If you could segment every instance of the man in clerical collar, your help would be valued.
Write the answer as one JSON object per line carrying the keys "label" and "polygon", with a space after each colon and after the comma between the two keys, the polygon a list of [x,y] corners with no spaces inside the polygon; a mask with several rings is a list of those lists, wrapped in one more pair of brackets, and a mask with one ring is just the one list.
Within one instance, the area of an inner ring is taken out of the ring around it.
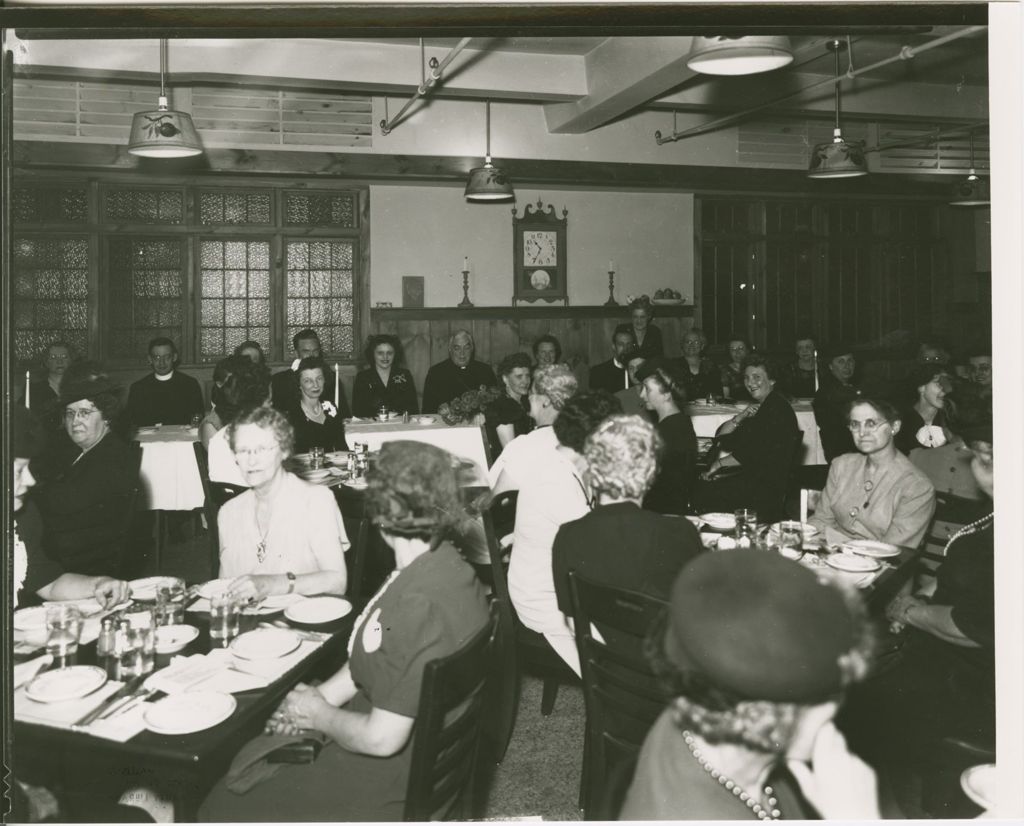
{"label": "man in clerical collar", "polygon": [[158,424],[173,425],[189,424],[195,416],[203,416],[204,404],[202,392],[196,379],[177,370],[178,352],[173,341],[166,337],[157,337],[150,341],[148,349],[148,360],[152,369],[150,374],[132,384],[130,388],[126,408],[127,419],[132,427],[149,426]]}
{"label": "man in clerical collar", "polygon": [[468,390],[475,390],[482,386],[493,387],[498,384],[491,367],[474,359],[475,347],[472,335],[466,330],[461,329],[454,332],[449,341],[449,358],[429,368],[424,384],[423,413],[435,413],[442,404],[450,401]]}
{"label": "man in clerical collar", "polygon": [[612,336],[613,357],[607,361],[594,366],[590,369],[589,386],[591,390],[603,389],[613,394],[630,387],[630,378],[624,355],[637,347],[635,334],[631,324],[619,324],[615,329]]}
{"label": "man in clerical collar", "polygon": [[[306,358],[322,358],[322,350],[319,335],[315,330],[306,328],[295,334],[292,340],[296,357],[290,367],[271,376],[271,390],[272,406],[284,413],[293,406],[299,392],[297,372],[299,363]],[[333,402],[336,383],[334,371],[325,366],[323,399]],[[346,400],[344,388],[338,383],[338,398],[337,402],[338,414],[343,418],[348,418],[351,414]]]}

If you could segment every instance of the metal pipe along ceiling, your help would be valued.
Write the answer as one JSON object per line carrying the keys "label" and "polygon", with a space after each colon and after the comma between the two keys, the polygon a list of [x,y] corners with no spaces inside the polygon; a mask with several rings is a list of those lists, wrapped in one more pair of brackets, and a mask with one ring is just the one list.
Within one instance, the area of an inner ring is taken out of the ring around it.
{"label": "metal pipe along ceiling", "polygon": [[379,124],[383,135],[387,135],[402,121],[407,110],[418,100],[425,97],[441,77],[444,70],[459,53],[470,43],[472,38],[463,38],[445,57],[439,64],[434,65],[432,60],[430,76],[424,80],[413,95],[393,118],[389,120],[385,117]]}

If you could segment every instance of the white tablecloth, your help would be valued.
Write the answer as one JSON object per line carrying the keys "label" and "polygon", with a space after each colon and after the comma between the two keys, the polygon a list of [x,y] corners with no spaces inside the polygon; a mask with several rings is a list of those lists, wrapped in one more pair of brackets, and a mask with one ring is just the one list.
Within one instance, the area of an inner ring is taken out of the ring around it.
{"label": "white tablecloth", "polygon": [[[792,405],[797,418],[798,425],[802,432],[804,451],[801,460],[804,465],[826,464],[826,460],[821,444],[816,422],[810,402],[794,402]],[[739,407],[727,406],[707,406],[691,404],[686,407],[691,418],[697,437],[709,438],[714,436],[718,428],[726,421],[734,417],[739,411]]]}
{"label": "white tablecloth", "polygon": [[445,450],[460,458],[473,463],[480,477],[485,479],[488,465],[486,454],[483,428],[475,425],[447,425],[437,416],[433,416],[434,423],[426,425],[413,422],[376,423],[346,423],[345,428],[346,439],[351,449],[355,443],[366,444],[371,451],[377,451],[383,443],[396,440],[409,440],[426,442]]}
{"label": "white tablecloth", "polygon": [[198,439],[198,430],[187,426],[165,426],[160,428],[142,428],[134,436],[142,445],[142,458],[140,470],[140,480],[144,494],[143,508],[149,510],[191,510],[202,507],[205,499],[193,446]]}

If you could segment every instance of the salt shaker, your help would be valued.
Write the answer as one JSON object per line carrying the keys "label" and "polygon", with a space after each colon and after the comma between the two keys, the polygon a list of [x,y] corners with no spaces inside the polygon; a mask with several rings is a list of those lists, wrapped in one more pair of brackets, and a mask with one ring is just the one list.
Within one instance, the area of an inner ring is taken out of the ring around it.
{"label": "salt shaker", "polygon": [[378,409],[378,420],[382,422],[387,422],[389,417],[388,414],[388,408],[386,404],[381,404]]}
{"label": "salt shaker", "polygon": [[106,617],[102,619],[99,635],[96,644],[96,656],[103,657],[111,656],[114,652],[116,635],[115,620],[113,617]]}

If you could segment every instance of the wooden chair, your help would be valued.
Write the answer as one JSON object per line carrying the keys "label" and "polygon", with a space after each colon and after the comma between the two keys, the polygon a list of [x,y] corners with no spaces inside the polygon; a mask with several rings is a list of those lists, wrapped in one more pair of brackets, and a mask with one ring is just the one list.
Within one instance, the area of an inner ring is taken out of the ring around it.
{"label": "wooden chair", "polygon": [[119,566],[121,570],[121,576],[128,579],[134,578],[134,571],[133,567],[137,537],[135,532],[136,518],[136,513],[142,490],[139,475],[142,458],[142,450],[141,443],[136,440],[131,442],[129,448],[134,470],[132,487],[125,497],[120,534],[122,538],[119,556]]}
{"label": "wooden chair", "polygon": [[472,817],[476,801],[472,800],[488,686],[494,672],[495,646],[502,615],[493,609],[490,622],[459,650],[446,657],[428,662],[424,669],[416,720],[404,814],[405,821],[422,821]]}
{"label": "wooden chair", "polygon": [[221,505],[248,489],[244,487],[221,482],[212,482],[209,477],[209,469],[207,451],[201,442],[194,442],[193,446],[204,493],[204,512],[208,525],[208,532],[210,543],[209,552],[210,578],[217,578],[219,571],[219,547],[218,516]]}
{"label": "wooden chair", "polygon": [[987,499],[975,500],[949,493],[936,491],[936,507],[932,522],[923,543],[923,551],[920,558],[918,576],[932,577],[944,558],[945,548],[952,535],[960,528],[992,512],[992,502]]}
{"label": "wooden chair", "polygon": [[[587,724],[587,730],[580,798],[585,820],[615,820],[642,744],[650,728],[666,706],[669,697],[642,654],[644,638],[666,609],[665,602],[644,594],[592,582],[573,571],[569,574],[577,647],[580,655]],[[615,783],[616,795],[608,794],[613,779],[628,780]]]}

